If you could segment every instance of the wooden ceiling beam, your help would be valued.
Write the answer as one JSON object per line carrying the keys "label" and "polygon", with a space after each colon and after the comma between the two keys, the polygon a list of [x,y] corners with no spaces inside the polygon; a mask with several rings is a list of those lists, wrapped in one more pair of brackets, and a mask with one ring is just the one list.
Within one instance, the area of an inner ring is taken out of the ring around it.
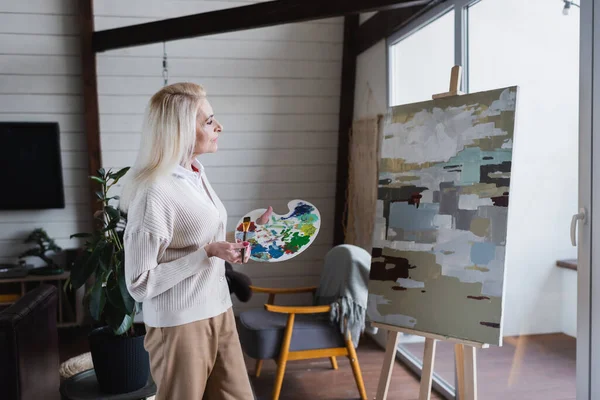
{"label": "wooden ceiling beam", "polygon": [[146,23],[94,32],[93,39],[93,51],[100,52],[116,49],[182,39],[277,25],[343,16],[365,12],[376,11],[418,6],[428,2],[430,0],[276,0],[238,7]]}

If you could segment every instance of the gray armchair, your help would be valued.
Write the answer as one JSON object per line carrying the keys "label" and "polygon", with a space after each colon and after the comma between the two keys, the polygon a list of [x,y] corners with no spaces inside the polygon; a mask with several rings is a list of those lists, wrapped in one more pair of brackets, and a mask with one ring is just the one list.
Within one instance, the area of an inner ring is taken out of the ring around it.
{"label": "gray armchair", "polygon": [[[260,376],[263,360],[270,359],[277,360],[278,365],[272,399],[279,400],[287,361],[321,358],[329,358],[333,369],[338,369],[336,356],[345,356],[349,358],[356,383],[361,399],[367,400],[366,392],[355,348],[358,338],[353,339],[349,329],[341,330],[339,324],[331,324],[329,314],[337,303],[308,306],[275,306],[275,295],[304,293],[313,294],[314,304],[319,304],[318,291],[323,292],[323,287],[334,288],[343,296],[345,284],[353,279],[348,276],[360,277],[354,280],[354,287],[360,289],[351,291],[355,297],[358,291],[360,299],[357,303],[366,306],[368,271],[370,267],[370,255],[364,250],[347,244],[335,247],[328,252],[319,287],[289,288],[267,288],[251,287],[254,293],[268,294],[268,300],[263,309],[250,310],[241,313],[239,331],[242,348],[247,355],[257,360],[255,375]],[[330,282],[336,274],[341,277]],[[358,262],[360,273],[355,272]],[[342,315],[339,310],[334,310],[338,315]],[[349,271],[349,275],[344,275],[344,271]],[[364,271],[366,267],[367,273],[366,277]]]}

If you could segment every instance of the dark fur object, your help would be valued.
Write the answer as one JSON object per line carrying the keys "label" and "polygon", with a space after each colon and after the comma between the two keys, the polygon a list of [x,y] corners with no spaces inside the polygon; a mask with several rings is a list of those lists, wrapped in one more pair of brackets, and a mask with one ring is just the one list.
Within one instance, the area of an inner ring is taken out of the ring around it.
{"label": "dark fur object", "polygon": [[235,294],[238,299],[242,302],[247,302],[251,299],[252,295],[252,291],[250,287],[251,283],[250,278],[246,275],[236,271],[232,268],[231,264],[225,261],[226,273],[226,277],[229,288],[229,292]]}

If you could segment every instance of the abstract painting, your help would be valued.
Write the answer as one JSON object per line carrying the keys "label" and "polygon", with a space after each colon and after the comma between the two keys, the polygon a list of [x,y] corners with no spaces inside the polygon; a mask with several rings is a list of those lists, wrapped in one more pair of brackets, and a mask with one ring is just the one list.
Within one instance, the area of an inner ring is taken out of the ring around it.
{"label": "abstract painting", "polygon": [[501,89],[393,107],[384,122],[379,171],[377,208],[369,285],[368,316],[374,321],[424,332],[483,343],[502,345],[503,284],[505,273],[505,250],[507,242],[507,223],[517,91],[517,86]]}
{"label": "abstract painting", "polygon": [[[267,209],[254,210],[244,216],[250,218],[251,222],[245,239],[251,244],[251,253],[250,258],[255,261],[264,262],[279,262],[288,260],[298,255],[308,248],[317,236],[320,229],[321,219],[319,212],[314,205],[306,201],[296,199],[288,203],[289,212],[283,215],[273,213],[267,222],[261,225],[256,224],[257,220]],[[243,240],[243,217],[237,226],[235,234],[236,239]]]}

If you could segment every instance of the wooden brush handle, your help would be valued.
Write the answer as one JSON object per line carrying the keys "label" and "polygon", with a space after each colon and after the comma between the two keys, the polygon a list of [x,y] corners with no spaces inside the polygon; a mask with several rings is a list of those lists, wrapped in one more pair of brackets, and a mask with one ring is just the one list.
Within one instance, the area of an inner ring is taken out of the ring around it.
{"label": "wooden brush handle", "polygon": [[[245,248],[243,248],[242,251],[242,263],[244,263],[245,255]],[[243,241],[245,242],[247,237],[247,233],[248,232],[244,231],[243,236]]]}

